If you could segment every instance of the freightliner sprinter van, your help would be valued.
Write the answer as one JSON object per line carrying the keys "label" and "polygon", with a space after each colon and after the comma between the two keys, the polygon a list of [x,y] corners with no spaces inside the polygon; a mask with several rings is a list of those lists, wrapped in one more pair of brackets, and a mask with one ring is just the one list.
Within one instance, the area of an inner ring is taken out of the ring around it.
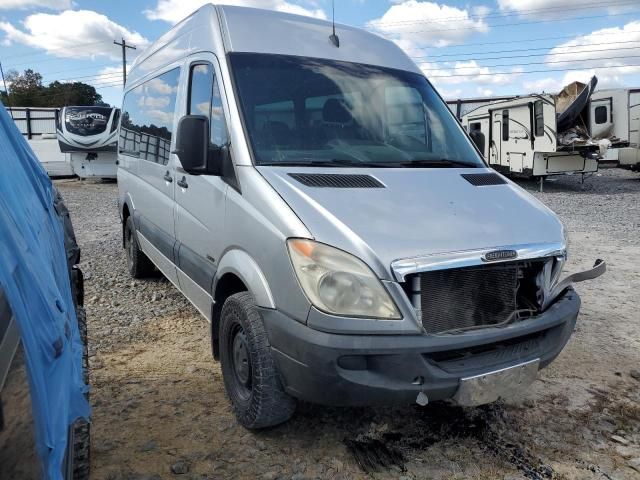
{"label": "freightliner sprinter van", "polygon": [[574,329],[581,301],[570,282],[598,276],[605,269],[602,261],[589,271],[559,281],[566,254],[564,228],[554,213],[509,180],[492,171],[422,72],[395,44],[359,29],[345,26],[311,18],[249,8],[206,5],[181,22],[138,57],[128,76],[119,129],[119,202],[128,267],[132,276],[140,279],[157,267],[211,323],[212,353],[221,363],[226,390],[240,422],[250,429],[282,423],[293,414],[296,398],[329,405],[423,404],[448,398],[466,406],[486,403],[524,388],[560,353]]}

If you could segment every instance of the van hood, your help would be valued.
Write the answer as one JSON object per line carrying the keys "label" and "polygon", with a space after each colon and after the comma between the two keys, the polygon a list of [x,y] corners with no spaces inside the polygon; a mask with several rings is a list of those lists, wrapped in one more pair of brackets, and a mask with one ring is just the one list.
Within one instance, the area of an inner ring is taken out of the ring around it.
{"label": "van hood", "polygon": [[[466,168],[372,168],[368,169],[258,166],[258,170],[293,210],[316,240],[344,250],[361,258],[383,279],[394,279],[390,264],[396,260],[427,255],[528,244],[564,243],[563,227],[555,214],[531,195],[511,181],[501,185],[475,186],[460,175],[467,173],[496,173],[490,169]],[[378,180],[385,188],[332,188],[307,186],[292,177],[295,173],[367,174]]]}

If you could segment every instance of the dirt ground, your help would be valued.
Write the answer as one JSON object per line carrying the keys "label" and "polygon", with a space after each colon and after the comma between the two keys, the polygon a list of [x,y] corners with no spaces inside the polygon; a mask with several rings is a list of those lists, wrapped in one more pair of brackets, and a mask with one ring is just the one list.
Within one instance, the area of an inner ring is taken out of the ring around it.
{"label": "dirt ground", "polygon": [[103,480],[187,478],[192,479],[317,479],[497,479],[640,479],[640,206],[640,175],[611,168],[580,184],[579,177],[562,177],[545,185],[545,193],[537,193],[535,183],[521,183],[562,217],[570,236],[570,257],[565,273],[590,267],[596,258],[606,259],[609,269],[602,278],[576,286],[584,302],[575,333],[562,354],[521,397],[485,407],[465,409],[440,403],[423,407],[339,409],[300,404],[294,419],[281,426],[262,432],[247,432],[235,420],[224,391],[220,368],[211,358],[208,324],[169,282],[160,277],[142,281],[131,280],[126,270],[117,205],[117,184],[70,180],[56,182],[68,205],[83,254],[89,333],[93,414],[92,437],[92,478]]}

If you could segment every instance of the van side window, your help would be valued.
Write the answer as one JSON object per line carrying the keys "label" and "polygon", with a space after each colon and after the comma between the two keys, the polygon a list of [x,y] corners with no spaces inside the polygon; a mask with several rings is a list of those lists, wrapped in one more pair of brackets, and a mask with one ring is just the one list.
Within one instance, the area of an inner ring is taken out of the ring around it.
{"label": "van side window", "polygon": [[544,123],[543,108],[543,104],[542,100],[537,100],[534,104],[534,128],[535,136],[544,136]]}
{"label": "van side window", "polygon": [[126,93],[124,99],[121,120],[119,147],[119,152],[153,162],[166,165],[169,159],[171,142],[173,131],[173,124],[180,69],[176,68],[143,83]]}
{"label": "van side window", "polygon": [[602,124],[607,123],[607,107],[605,106],[597,106],[595,109],[594,113],[595,121],[596,124]]}
{"label": "van side window", "polygon": [[218,83],[212,65],[208,63],[203,63],[191,66],[190,77],[189,98],[187,114],[196,115],[203,115],[207,117],[210,123],[210,140],[212,144],[220,146],[228,143],[228,135]]}
{"label": "van side window", "polygon": [[507,110],[503,110],[502,115],[502,140],[504,141],[508,141],[509,139],[509,111]]}

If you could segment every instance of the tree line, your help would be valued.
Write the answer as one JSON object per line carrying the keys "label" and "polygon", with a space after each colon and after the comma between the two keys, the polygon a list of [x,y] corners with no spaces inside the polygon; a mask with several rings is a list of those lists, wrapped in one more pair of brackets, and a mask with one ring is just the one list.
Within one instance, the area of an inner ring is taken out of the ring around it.
{"label": "tree line", "polygon": [[5,76],[8,92],[0,89],[0,100],[6,107],[60,107],[72,105],[83,106],[97,105],[102,106],[108,106],[93,86],[80,82],[63,83],[58,81],[51,82],[47,87],[43,83],[43,78],[41,74],[31,69],[27,69],[23,73],[13,70],[8,71]]}

